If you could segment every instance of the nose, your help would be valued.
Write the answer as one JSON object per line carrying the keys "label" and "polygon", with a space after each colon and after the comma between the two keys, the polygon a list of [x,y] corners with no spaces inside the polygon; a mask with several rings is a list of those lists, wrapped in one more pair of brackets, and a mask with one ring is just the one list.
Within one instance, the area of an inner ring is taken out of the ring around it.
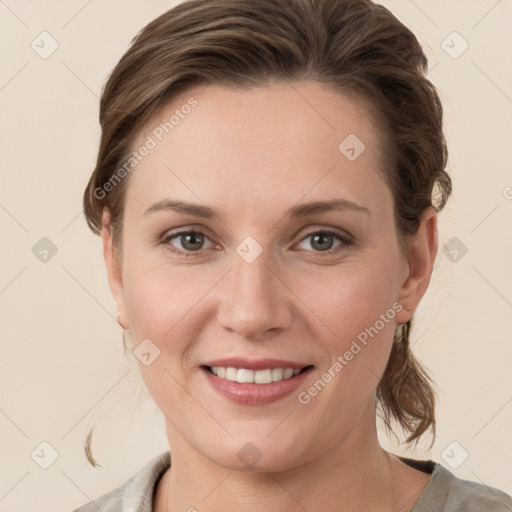
{"label": "nose", "polygon": [[292,318],[290,299],[292,295],[279,271],[267,255],[269,251],[264,251],[256,260],[249,263],[235,253],[233,257],[233,263],[234,267],[224,280],[219,298],[218,313],[218,321],[223,328],[246,339],[257,340],[264,340],[271,332],[275,334],[280,331],[289,328]]}

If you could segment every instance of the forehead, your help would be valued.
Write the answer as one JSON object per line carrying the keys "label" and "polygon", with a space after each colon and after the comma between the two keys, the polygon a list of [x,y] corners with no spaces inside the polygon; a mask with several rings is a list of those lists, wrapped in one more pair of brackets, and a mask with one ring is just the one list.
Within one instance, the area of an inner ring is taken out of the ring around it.
{"label": "forehead", "polygon": [[365,102],[316,82],[289,82],[245,89],[232,89],[216,85],[191,88],[178,96],[155,113],[140,133],[134,151],[145,145],[152,146],[131,174],[127,200],[136,193],[140,209],[169,196],[176,196],[213,203],[227,203],[236,209],[242,203],[255,207],[258,200],[270,204],[299,201],[302,196],[309,200],[336,195],[360,203],[373,203],[373,210],[385,207],[390,194],[380,176],[383,170],[381,141]]}

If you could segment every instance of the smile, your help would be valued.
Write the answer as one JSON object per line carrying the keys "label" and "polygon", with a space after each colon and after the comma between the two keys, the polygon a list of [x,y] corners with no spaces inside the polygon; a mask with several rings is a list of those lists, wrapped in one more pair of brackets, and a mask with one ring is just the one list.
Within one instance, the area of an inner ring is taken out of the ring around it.
{"label": "smile", "polygon": [[229,367],[213,366],[214,367],[206,367],[211,373],[222,379],[234,382],[243,383],[268,384],[292,378],[307,368],[300,369],[284,368],[272,368],[258,370],[256,371],[248,369]]}
{"label": "smile", "polygon": [[264,368],[253,370],[242,368],[202,365],[201,370],[207,382],[215,392],[232,402],[245,405],[256,406],[263,406],[282,399],[297,391],[304,383],[313,369],[313,364],[302,368]]}

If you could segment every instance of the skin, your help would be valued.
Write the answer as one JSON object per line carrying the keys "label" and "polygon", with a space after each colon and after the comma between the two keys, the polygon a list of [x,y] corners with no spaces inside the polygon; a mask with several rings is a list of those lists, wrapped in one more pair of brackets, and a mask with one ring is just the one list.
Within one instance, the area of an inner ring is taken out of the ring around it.
{"label": "skin", "polygon": [[[390,353],[395,325],[410,320],[428,286],[437,250],[436,211],[425,209],[417,235],[409,238],[407,255],[400,252],[393,215],[393,197],[381,174],[383,160],[380,136],[364,103],[317,82],[306,81],[236,90],[215,86],[191,88],[155,114],[140,135],[139,144],[192,95],[199,103],[132,171],[126,197],[121,254],[113,249],[108,210],[104,213],[103,246],[109,282],[119,313],[119,322],[131,334],[135,346],[148,337],[162,352],[150,366],[139,365],[144,381],[165,419],[172,464],[158,485],[154,511],[184,511],[194,506],[198,511],[317,511],[334,509],[376,511],[410,511],[431,476],[413,469],[379,447],[375,423],[375,391]],[[396,302],[403,308],[306,406],[298,402],[296,392],[276,402],[257,407],[232,403],[211,388],[199,366],[212,359],[234,356],[289,359],[316,367],[299,391],[307,390],[350,346],[357,335],[376,322]],[[338,198],[348,199],[370,210],[367,214],[346,209],[289,219],[284,216],[288,209],[306,202]],[[143,214],[153,203],[172,198],[218,208],[220,216],[207,219],[167,210]],[[367,148],[355,161],[349,161],[337,148],[348,134],[356,134]],[[253,263],[247,263],[235,250],[248,235],[254,238],[264,251]],[[254,467],[247,467],[236,454],[248,441],[254,444],[262,457]],[[162,236],[183,229],[198,230],[206,236],[188,244],[185,236],[158,243]],[[346,244],[334,236],[315,242],[314,234],[329,228],[350,235],[353,243]],[[191,259],[172,253],[171,249],[202,253]]]}

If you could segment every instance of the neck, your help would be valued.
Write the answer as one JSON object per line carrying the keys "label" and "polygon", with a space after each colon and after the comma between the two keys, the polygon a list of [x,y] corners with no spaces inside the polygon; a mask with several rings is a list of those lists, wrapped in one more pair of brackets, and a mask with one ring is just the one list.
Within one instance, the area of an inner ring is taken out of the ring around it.
{"label": "neck", "polygon": [[362,418],[347,435],[334,446],[329,446],[324,453],[316,453],[306,462],[285,470],[257,472],[241,471],[220,466],[191,448],[188,444],[171,425],[167,424],[172,466],[160,481],[155,502],[155,512],[171,512],[196,509],[201,512],[222,510],[226,512],[244,511],[249,512],[265,510],[269,512],[332,510],[334,502],[344,512],[365,510],[369,512],[410,511],[428,482],[429,476],[410,468],[381,448],[377,437],[373,404],[369,405]]}

